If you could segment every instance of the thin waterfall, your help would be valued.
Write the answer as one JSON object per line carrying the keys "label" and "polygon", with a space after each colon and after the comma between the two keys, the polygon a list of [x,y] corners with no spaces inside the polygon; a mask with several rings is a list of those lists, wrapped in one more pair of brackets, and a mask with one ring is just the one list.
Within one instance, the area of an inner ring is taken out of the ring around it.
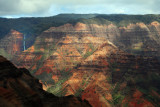
{"label": "thin waterfall", "polygon": [[25,52],[25,35],[24,33],[24,38],[23,42],[24,50]]}

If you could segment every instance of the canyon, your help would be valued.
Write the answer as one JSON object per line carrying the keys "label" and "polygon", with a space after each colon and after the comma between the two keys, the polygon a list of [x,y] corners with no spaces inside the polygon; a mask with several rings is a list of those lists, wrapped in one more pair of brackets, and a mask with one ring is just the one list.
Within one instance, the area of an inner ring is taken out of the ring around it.
{"label": "canyon", "polygon": [[10,56],[11,58],[11,56],[19,53],[22,52],[23,48],[23,34],[15,30],[11,29],[9,33],[2,39],[0,41],[0,45],[1,53],[2,55],[7,57]]}
{"label": "canyon", "polygon": [[[158,21],[154,20],[149,23],[139,22],[133,23],[131,22],[126,25],[119,25],[112,21],[108,21],[105,17],[103,23],[99,22],[103,20],[99,16],[96,20],[93,18],[85,19],[85,21],[78,21],[75,23],[68,23],[58,26],[53,26],[36,36],[34,42],[30,47],[23,51],[23,34],[12,29],[5,37],[0,40],[0,49],[3,50],[0,54],[4,56],[12,62],[16,67],[28,69],[32,75],[39,79],[43,86],[43,89],[59,97],[72,95],[79,97],[83,100],[87,100],[92,107],[110,107],[114,106],[117,107],[121,106],[138,107],[156,107],[160,105],[159,101],[160,99],[159,95],[160,89],[159,85],[160,79],[159,70],[160,72],[160,24]],[[124,20],[118,23],[125,23]]]}
{"label": "canyon", "polygon": [[23,68],[18,69],[10,62],[6,59],[4,57],[0,56],[0,91],[1,89],[0,98],[0,106],[5,107],[23,107],[21,106],[28,107],[36,107],[34,106],[43,107],[49,107],[53,106],[60,107],[75,107],[75,103],[77,107],[90,107],[89,103],[81,100],[80,99],[73,96],[63,97],[57,97],[52,94],[46,92],[42,89],[42,85],[39,81],[39,80],[32,76],[27,69]]}

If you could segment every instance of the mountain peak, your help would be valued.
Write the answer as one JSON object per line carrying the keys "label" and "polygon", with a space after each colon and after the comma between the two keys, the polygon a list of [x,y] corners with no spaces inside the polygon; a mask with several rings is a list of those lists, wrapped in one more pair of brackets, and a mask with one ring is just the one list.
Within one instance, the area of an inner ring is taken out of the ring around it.
{"label": "mountain peak", "polygon": [[15,37],[15,35],[18,36],[23,37],[23,34],[13,29],[11,29],[10,32],[10,34],[14,35]]}
{"label": "mountain peak", "polygon": [[151,24],[151,25],[158,26],[160,25],[160,23],[156,21],[153,21]]}

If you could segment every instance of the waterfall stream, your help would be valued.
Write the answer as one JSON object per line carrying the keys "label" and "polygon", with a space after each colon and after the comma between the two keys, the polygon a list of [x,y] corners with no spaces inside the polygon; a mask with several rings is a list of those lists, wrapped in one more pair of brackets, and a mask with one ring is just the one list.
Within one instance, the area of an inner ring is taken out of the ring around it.
{"label": "waterfall stream", "polygon": [[25,50],[25,34],[24,36],[23,44],[24,48],[24,52]]}

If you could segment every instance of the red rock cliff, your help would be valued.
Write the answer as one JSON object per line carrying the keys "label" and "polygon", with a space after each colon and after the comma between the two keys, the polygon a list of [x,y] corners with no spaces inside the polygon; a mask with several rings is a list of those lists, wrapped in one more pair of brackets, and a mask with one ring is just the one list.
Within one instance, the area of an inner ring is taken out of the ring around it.
{"label": "red rock cliff", "polygon": [[15,30],[11,30],[4,38],[0,40],[0,48],[4,49],[8,54],[15,55],[13,54],[18,53],[22,51],[23,49],[23,34]]}

